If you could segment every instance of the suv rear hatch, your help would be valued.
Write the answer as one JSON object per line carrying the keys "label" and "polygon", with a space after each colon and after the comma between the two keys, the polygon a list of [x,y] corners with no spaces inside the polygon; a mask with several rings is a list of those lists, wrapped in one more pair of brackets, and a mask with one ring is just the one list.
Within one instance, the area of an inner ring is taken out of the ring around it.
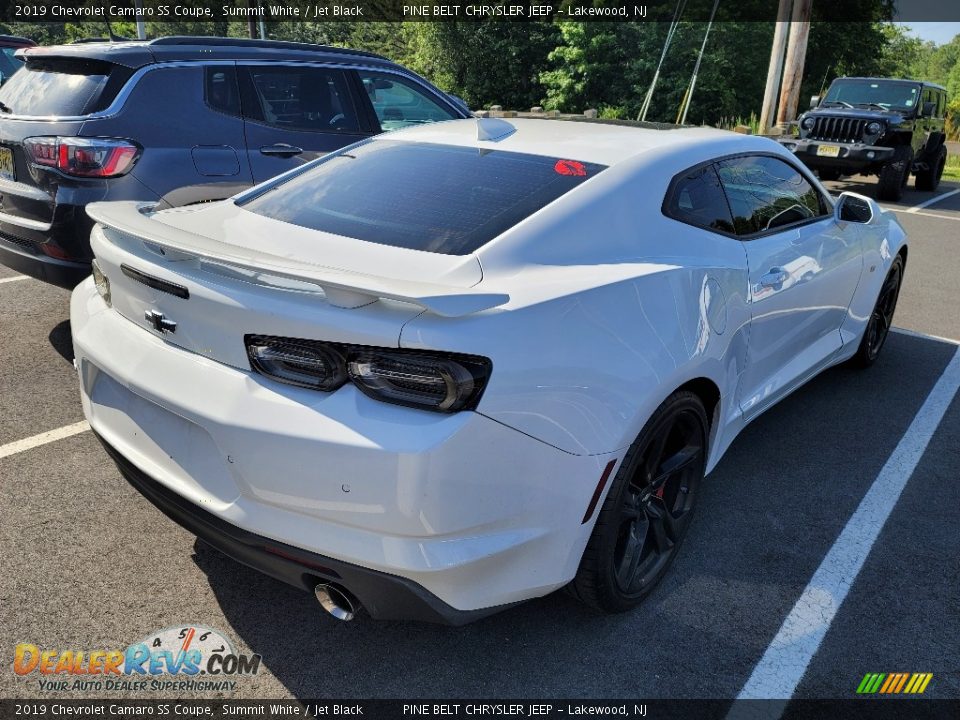
{"label": "suv rear hatch", "polygon": [[71,137],[79,135],[86,117],[106,111],[137,67],[150,58],[148,51],[123,58],[124,65],[99,56],[109,57],[109,53],[79,46],[92,51],[84,55],[72,47],[54,48],[32,48],[24,52],[26,65],[0,88],[0,222],[8,215],[7,222],[40,233],[47,231],[53,221],[57,189],[63,178],[59,173],[36,167],[22,142],[28,137]]}

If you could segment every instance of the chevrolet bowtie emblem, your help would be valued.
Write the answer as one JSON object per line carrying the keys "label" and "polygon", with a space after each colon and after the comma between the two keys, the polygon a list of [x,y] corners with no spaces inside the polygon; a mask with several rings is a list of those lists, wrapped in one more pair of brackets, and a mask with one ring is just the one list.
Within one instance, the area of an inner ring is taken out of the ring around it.
{"label": "chevrolet bowtie emblem", "polygon": [[145,320],[158,332],[163,333],[168,332],[172,333],[176,331],[177,323],[164,317],[164,314],[153,310],[147,310],[145,313]]}

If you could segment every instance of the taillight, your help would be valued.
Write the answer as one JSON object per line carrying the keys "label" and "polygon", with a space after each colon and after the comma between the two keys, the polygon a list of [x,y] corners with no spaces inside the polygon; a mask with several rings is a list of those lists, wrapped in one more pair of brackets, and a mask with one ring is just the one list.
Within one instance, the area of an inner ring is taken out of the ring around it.
{"label": "taillight", "polygon": [[120,139],[43,136],[27,138],[23,142],[23,146],[34,164],[55,168],[66,174],[75,176],[105,178],[120,176],[128,173],[139,157],[142,148],[130,141]]}
{"label": "taillight", "polygon": [[350,380],[366,395],[381,401],[433,411],[449,413],[476,407],[491,372],[491,361],[484,357],[435,352],[367,347],[328,342],[250,335],[244,337],[248,356],[255,371],[281,382],[317,390],[334,391]]}

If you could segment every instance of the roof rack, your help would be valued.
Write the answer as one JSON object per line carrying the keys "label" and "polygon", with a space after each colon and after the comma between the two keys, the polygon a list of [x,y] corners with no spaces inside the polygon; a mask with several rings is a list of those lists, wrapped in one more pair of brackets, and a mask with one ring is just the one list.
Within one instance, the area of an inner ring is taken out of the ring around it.
{"label": "roof rack", "polygon": [[221,37],[217,36],[168,36],[154,39],[147,43],[153,46],[175,46],[173,45],[265,48],[295,50],[323,51],[381,59],[387,59],[382,56],[371,52],[310,43],[304,43],[289,41]]}

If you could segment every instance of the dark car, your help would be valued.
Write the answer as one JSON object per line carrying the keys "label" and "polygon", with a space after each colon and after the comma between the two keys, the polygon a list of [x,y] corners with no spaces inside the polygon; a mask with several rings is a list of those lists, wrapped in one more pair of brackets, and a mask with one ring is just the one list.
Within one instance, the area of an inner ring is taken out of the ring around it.
{"label": "dark car", "polygon": [[91,43],[29,49],[21,53],[26,65],[0,89],[0,262],[17,271],[69,288],[90,273],[89,234],[93,224],[83,209],[89,202],[105,200],[141,200],[168,207],[222,199],[329,152],[381,132],[413,124],[469,117],[464,107],[414,73],[379,56],[364,52],[287,42],[198,37],[168,37],[147,42]]}
{"label": "dark car", "polygon": [[16,52],[22,48],[32,47],[36,45],[34,41],[28,38],[18,36],[6,35],[0,35],[0,84],[4,83],[23,66],[23,61],[16,56]]}
{"label": "dark car", "polygon": [[945,88],[924,81],[875,78],[840,78],[833,81],[824,98],[813,98],[810,110],[798,119],[799,137],[780,139],[807,166],[817,171],[822,180],[834,180],[844,175],[872,174],[879,176],[878,197],[882,200],[900,200],[910,174],[914,173],[917,190],[930,191],[937,189],[947,158],[944,127],[947,101]]}

